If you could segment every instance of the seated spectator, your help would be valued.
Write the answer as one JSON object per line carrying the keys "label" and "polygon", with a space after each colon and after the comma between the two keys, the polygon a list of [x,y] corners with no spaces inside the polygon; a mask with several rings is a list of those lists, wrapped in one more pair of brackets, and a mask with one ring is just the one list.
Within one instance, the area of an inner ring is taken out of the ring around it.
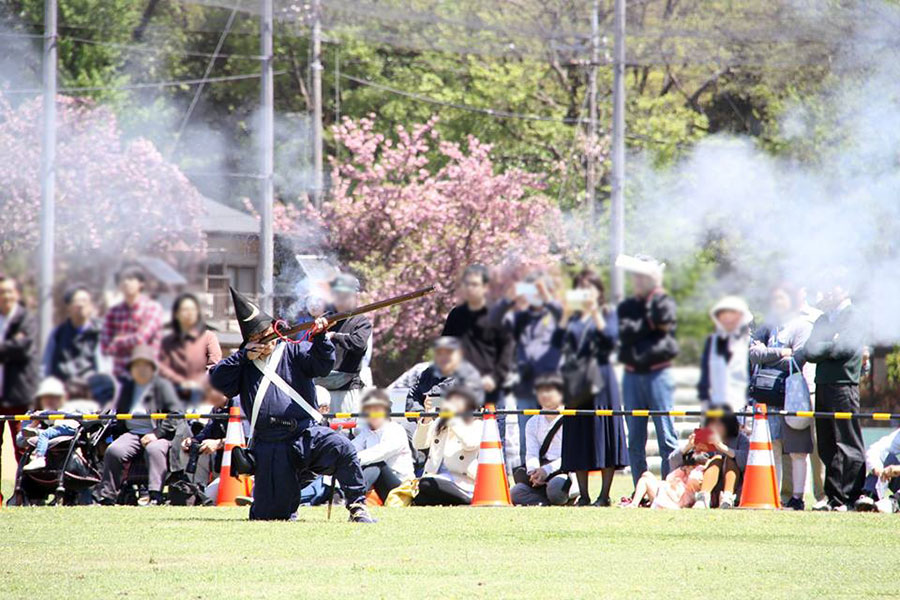
{"label": "seated spectator", "polygon": [[[517,505],[565,505],[578,495],[578,487],[573,485],[568,473],[561,472],[563,435],[562,427],[565,417],[558,415],[543,415],[529,420],[526,426],[526,459],[524,467],[517,468],[514,472],[515,484],[510,491],[513,503]],[[563,381],[559,375],[546,375],[538,378],[535,383],[538,402],[542,410],[559,410],[563,408]]]}
{"label": "seated spectator", "polygon": [[67,316],[66,320],[55,328],[48,337],[43,360],[43,368],[45,376],[52,376],[63,382],[69,395],[78,398],[88,397],[87,379],[98,372],[108,372],[111,368],[108,359],[100,353],[100,333],[101,323],[95,316],[95,309],[90,293],[87,288],[79,286],[66,291],[63,297]]}
{"label": "seated spectator", "polygon": [[192,294],[187,293],[180,296],[173,302],[171,320],[171,332],[162,339],[159,357],[159,373],[174,384],[180,399],[190,407],[196,407],[203,397],[208,368],[214,365],[222,359],[222,353],[218,339],[214,332],[208,329],[202,317],[199,300]]}
{"label": "seated spectator", "polygon": [[[685,454],[680,467],[671,469],[665,480],[661,481],[650,471],[644,472],[636,484],[633,498],[619,505],[628,508],[637,508],[649,504],[650,508],[659,509],[673,509],[690,508],[695,504],[696,494],[700,491],[704,475],[704,464],[707,460],[699,454]],[[698,457],[702,460],[701,464],[697,463]]]}
{"label": "seated spectator", "polygon": [[[116,438],[106,450],[99,492],[100,501],[104,504],[115,504],[126,466],[143,453],[148,467],[148,485],[151,504],[160,504],[162,500],[162,489],[167,469],[167,454],[176,430],[176,422],[172,420],[131,419],[116,421],[113,432]],[[179,412],[181,404],[171,383],[158,375],[154,348],[146,346],[137,346],[126,366],[132,377],[122,385],[114,412],[138,414]]]}
{"label": "seated spectator", "polygon": [[[173,450],[170,454],[170,467],[172,471],[182,470],[187,466],[192,445],[196,442],[199,456],[194,473],[185,473],[189,481],[203,486],[208,497],[215,501],[218,488],[218,475],[221,469],[222,456],[224,451],[228,420],[221,418],[214,418],[208,420],[197,434],[192,436],[190,426],[183,422],[179,424],[172,442]],[[206,382],[203,390],[204,394],[201,412],[212,414],[228,414],[229,399]],[[243,421],[245,440],[249,431],[249,422]]]}
{"label": "seated spectator", "polygon": [[471,390],[477,390],[475,395],[476,403],[480,408],[483,401],[481,377],[477,370],[469,363],[463,359],[461,344],[457,338],[444,336],[437,339],[434,344],[434,359],[432,363],[419,373],[408,393],[406,401],[406,411],[423,411],[426,397],[439,397],[443,395],[445,390],[459,386],[464,386]]}
{"label": "seated spectator", "polygon": [[890,498],[900,490],[900,427],[871,445],[866,452],[866,465],[867,475],[863,489],[863,495],[856,501],[854,507],[856,511],[869,512],[877,510],[881,512],[895,512],[895,505]]}
{"label": "seated spectator", "polygon": [[[415,448],[429,451],[423,475],[418,482],[418,491],[412,503],[417,506],[440,505],[467,505],[471,503],[478,466],[477,460],[482,434],[482,422],[471,416],[454,416],[435,420],[429,417],[420,418],[413,440]],[[480,402],[478,395],[469,388],[454,387],[446,391],[443,399],[432,396],[426,397],[424,410],[430,412],[435,410],[451,412],[457,415],[476,410]]]}
{"label": "seated spectator", "polygon": [[[33,436],[37,437],[35,449],[32,453],[29,462],[23,467],[23,471],[32,471],[46,468],[46,456],[51,440],[58,437],[73,435],[78,427],[77,421],[71,420],[56,420],[52,421],[34,420],[22,429],[17,437],[17,445],[21,445],[25,438]],[[59,412],[71,412],[66,405],[66,392],[63,384],[58,378],[48,377],[42,381],[35,395],[36,414],[41,414]]]}
{"label": "seated spectator", "polygon": [[147,297],[143,292],[146,279],[142,271],[136,268],[124,268],[115,277],[123,298],[122,302],[112,306],[106,314],[100,337],[101,350],[113,359],[113,374],[118,378],[128,378],[128,366],[133,350],[139,346],[149,346],[156,352],[160,346],[163,321],[163,310],[157,302]]}
{"label": "seated spectator", "polygon": [[698,387],[698,395],[703,408],[728,406],[734,411],[741,411],[747,403],[747,393],[749,381],[749,366],[750,326],[752,315],[746,302],[739,297],[727,296],[718,301],[709,313],[716,331],[707,338],[701,358],[701,375]]}
{"label": "seated spectator", "polygon": [[389,396],[384,390],[375,389],[368,392],[361,401],[361,411],[368,414],[365,426],[359,428],[356,436],[352,441],[357,453],[366,483],[367,490],[374,489],[383,502],[390,491],[406,480],[414,478],[412,454],[405,429],[399,424],[391,421],[390,417],[371,413],[390,413],[391,403]]}
{"label": "seated spectator", "polygon": [[742,432],[737,418],[728,407],[723,407],[723,417],[707,417],[703,424],[706,440],[701,442],[697,437],[697,431],[691,434],[685,446],[672,452],[668,459],[669,468],[673,470],[679,468],[691,460],[698,464],[703,464],[703,477],[700,489],[696,494],[693,508],[697,509],[716,508],[733,508],[739,495],[742,476],[747,464],[750,442],[746,435]]}

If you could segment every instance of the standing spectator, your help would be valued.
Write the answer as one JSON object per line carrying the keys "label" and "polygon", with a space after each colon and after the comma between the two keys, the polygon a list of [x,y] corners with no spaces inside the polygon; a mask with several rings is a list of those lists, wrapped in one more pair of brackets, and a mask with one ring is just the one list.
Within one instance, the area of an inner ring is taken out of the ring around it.
{"label": "standing spectator", "polygon": [[[813,494],[817,505],[822,506],[828,503],[824,490],[825,467],[818,453],[816,440],[815,421],[809,426],[813,439],[813,450],[810,456],[811,476]],[[802,287],[797,289],[795,303],[798,308],[798,315],[807,321],[811,329],[816,320],[823,314],[821,310],[811,305],[808,301],[807,289]],[[816,389],[815,380],[815,374],[816,368],[815,364],[807,362],[803,367],[804,376],[810,391],[811,397],[814,398]],[[791,482],[790,465],[790,460],[785,460],[783,466],[784,473],[781,491],[785,492],[785,483]]]}
{"label": "standing spectator", "polygon": [[[582,305],[567,319],[564,356],[589,358],[594,381],[590,404],[577,408],[618,410],[622,409],[617,380],[609,360],[618,339],[616,313],[605,306],[604,286],[599,276],[591,270],[583,270],[575,279],[575,290],[587,293]],[[590,505],[589,472],[599,470],[602,474],[602,488],[596,502],[596,506],[609,506],[611,488],[615,471],[627,465],[628,459],[624,419],[620,416],[609,417],[579,416],[563,419],[562,469],[567,472],[575,472],[580,492],[579,505]]]}
{"label": "standing spectator", "polygon": [[163,338],[159,358],[159,373],[174,384],[180,398],[190,407],[196,407],[203,395],[208,369],[222,359],[222,353],[218,339],[214,332],[208,329],[202,318],[199,299],[192,294],[186,293],[177,297],[172,306],[171,332]]}
{"label": "standing spectator", "polygon": [[[471,504],[478,464],[477,460],[482,434],[482,422],[471,415],[434,419],[426,417],[419,419],[413,440],[414,446],[421,450],[428,450],[428,457],[423,474],[418,483],[418,492],[413,501],[413,505],[424,506],[440,505],[450,506]],[[440,400],[430,397],[425,400],[425,410],[429,412],[436,410],[446,411],[459,415],[477,410],[480,399],[472,389],[462,387],[448,389],[444,398]]]}
{"label": "standing spectator", "polygon": [[113,374],[119,378],[125,378],[128,371],[127,367],[134,349],[138,346],[148,346],[155,352],[159,350],[163,320],[163,311],[160,305],[143,294],[145,279],[143,272],[135,268],[127,268],[120,271],[116,277],[119,288],[123,296],[123,301],[110,308],[106,315],[101,334],[100,341],[102,351],[113,358]]}
{"label": "standing spectator", "polygon": [[414,478],[412,454],[406,431],[400,424],[391,421],[390,417],[373,413],[389,413],[391,409],[391,399],[385,390],[375,389],[369,391],[362,400],[361,407],[363,411],[368,413],[366,424],[352,441],[360,461],[367,490],[374,489],[383,502],[390,492],[404,481]]}
{"label": "standing spectator", "polygon": [[55,328],[48,338],[43,361],[44,374],[56,378],[64,383],[69,396],[75,398],[88,397],[87,381],[89,377],[99,372],[108,370],[108,362],[100,351],[100,333],[101,323],[95,316],[95,309],[89,290],[82,286],[76,286],[66,291],[63,297],[67,315],[66,320]]}
{"label": "standing spectator", "polygon": [[[104,504],[115,504],[126,466],[144,452],[148,469],[148,487],[151,504],[160,504],[162,500],[162,490],[167,468],[167,457],[171,440],[175,437],[177,423],[173,420],[142,419],[117,421],[114,428],[115,440],[109,445],[104,456],[104,466],[99,489],[100,502]],[[135,347],[126,366],[132,376],[123,385],[116,403],[115,412],[138,414],[179,412],[181,404],[171,383],[158,375],[154,348],[144,345]]]}
{"label": "standing spectator", "polygon": [[[518,378],[514,388],[517,409],[534,409],[538,407],[534,389],[535,380],[538,376],[557,372],[561,362],[563,331],[560,327],[563,312],[561,305],[553,299],[548,279],[540,276],[532,276],[516,286],[523,292],[517,294],[511,325],[515,344],[515,358]],[[529,415],[518,415],[520,461],[524,465],[525,455],[525,430]]]}
{"label": "standing spectator", "polygon": [[[675,338],[676,320],[676,303],[662,288],[664,265],[649,257],[639,256],[632,270],[633,296],[624,300],[618,307],[620,346],[619,358],[624,365],[623,392],[625,409],[671,410],[673,405],[674,382],[668,368],[678,353],[678,344]],[[646,457],[647,417],[626,417],[628,428],[628,446],[632,476],[635,482],[647,468]],[[654,420],[660,456],[665,457],[676,449],[677,439],[673,417],[656,416]],[[668,461],[663,460],[661,466],[663,479],[669,473]]]}
{"label": "standing spectator", "polygon": [[432,363],[416,375],[415,381],[409,390],[406,400],[406,411],[424,411],[425,400],[429,397],[442,397],[447,389],[461,387],[466,387],[474,392],[479,406],[483,404],[483,397],[480,374],[473,366],[463,359],[461,344],[457,338],[446,336],[437,339],[434,344],[434,359]]}
{"label": "standing spectator", "polygon": [[503,307],[488,305],[487,298],[489,276],[487,268],[482,265],[471,265],[464,271],[460,286],[462,303],[454,307],[448,315],[441,335],[459,338],[462,346],[463,357],[479,371],[485,396],[485,402],[499,406],[501,391],[509,373],[515,348],[511,332],[503,323]]}
{"label": "standing spectator", "polygon": [[747,403],[747,393],[749,381],[749,366],[748,351],[750,343],[750,324],[753,317],[746,302],[741,298],[734,296],[727,296],[716,302],[709,314],[715,326],[715,332],[707,338],[703,351],[700,365],[701,375],[698,387],[698,396],[704,408],[728,406],[734,411],[741,411]]}
{"label": "standing spectator", "polygon": [[[807,317],[798,313],[793,306],[797,294],[787,286],[783,285],[771,290],[769,315],[766,324],[754,333],[754,339],[749,352],[750,359],[755,368],[765,368],[780,371],[786,379],[792,371],[804,371],[805,365],[799,356],[812,331],[812,324]],[[784,507],[796,510],[802,510],[806,507],[803,498],[806,486],[807,470],[807,458],[813,450],[812,428],[796,429],[789,426],[783,417],[774,414],[767,416],[771,436],[777,481],[783,497],[786,489],[792,490]],[[790,456],[790,484],[782,467],[784,455]],[[780,405],[784,405],[783,391]],[[764,403],[766,399],[754,398]]]}
{"label": "standing spectator", "polygon": [[[335,360],[333,368],[327,376],[316,379],[316,384],[328,390],[331,396],[331,409],[337,412],[358,412],[364,385],[360,376],[363,360],[372,338],[373,324],[367,315],[358,315],[337,323],[325,334],[335,347]],[[360,284],[355,276],[348,274],[340,274],[330,283],[335,311],[339,313],[353,310],[358,307]]]}
{"label": "standing spectator", "polygon": [[[529,420],[526,426],[526,456],[525,467],[517,468],[514,474],[517,483],[511,488],[510,492],[513,503],[517,505],[565,505],[579,493],[577,486],[572,486],[571,480],[562,464],[562,458],[565,422],[575,418],[558,415],[545,415]],[[557,411],[563,408],[563,381],[559,375],[545,375],[536,379],[536,391],[541,410]]]}
{"label": "standing spectator", "polygon": [[[859,381],[862,367],[863,345],[862,327],[853,307],[849,294],[843,286],[835,285],[823,298],[821,306],[826,312],[817,319],[804,349],[800,354],[802,358],[816,364],[816,385],[815,410],[819,412],[859,412]],[[854,502],[862,491],[865,475],[865,448],[859,419],[815,419],[818,449],[826,468],[825,491],[829,503],[817,509],[845,511],[850,503]]]}
{"label": "standing spectator", "polygon": [[[21,292],[19,284],[14,278],[0,275],[0,414],[23,414],[28,411],[38,382],[39,370],[37,356],[37,325],[34,318],[21,302]],[[13,421],[5,422],[0,420],[0,445],[2,445],[4,422],[8,425],[13,441],[21,429],[21,422]],[[16,460],[20,460],[22,452],[20,448],[15,447]]]}

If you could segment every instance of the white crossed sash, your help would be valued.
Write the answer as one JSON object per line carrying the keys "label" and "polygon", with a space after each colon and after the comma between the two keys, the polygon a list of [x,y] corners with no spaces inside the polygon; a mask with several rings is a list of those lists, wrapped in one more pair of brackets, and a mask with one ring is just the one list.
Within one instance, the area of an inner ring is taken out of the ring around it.
{"label": "white crossed sash", "polygon": [[248,445],[253,436],[261,404],[270,384],[274,383],[277,388],[286,394],[310,416],[316,423],[321,423],[325,418],[313,407],[275,371],[280,362],[285,348],[285,343],[278,343],[272,353],[264,360],[258,358],[252,361],[254,365],[263,375],[254,398],[251,418],[250,431],[248,439]]}

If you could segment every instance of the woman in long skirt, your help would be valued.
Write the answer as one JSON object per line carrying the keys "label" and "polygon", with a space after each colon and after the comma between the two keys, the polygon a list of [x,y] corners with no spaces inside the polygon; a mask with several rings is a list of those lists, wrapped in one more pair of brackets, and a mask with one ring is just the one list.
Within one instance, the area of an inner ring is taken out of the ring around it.
{"label": "woman in long skirt", "polygon": [[[584,270],[574,279],[575,290],[585,290],[581,306],[566,319],[564,353],[569,356],[590,357],[594,362],[596,378],[592,404],[581,408],[621,410],[622,405],[617,382],[610,360],[618,337],[615,311],[604,306],[604,286],[599,276],[591,270]],[[575,472],[581,495],[577,505],[584,506],[590,504],[588,481],[590,472],[598,470],[602,472],[602,489],[594,505],[599,506],[610,506],[610,491],[615,471],[628,465],[628,457],[624,421],[623,417],[576,416],[563,418],[562,471]]]}

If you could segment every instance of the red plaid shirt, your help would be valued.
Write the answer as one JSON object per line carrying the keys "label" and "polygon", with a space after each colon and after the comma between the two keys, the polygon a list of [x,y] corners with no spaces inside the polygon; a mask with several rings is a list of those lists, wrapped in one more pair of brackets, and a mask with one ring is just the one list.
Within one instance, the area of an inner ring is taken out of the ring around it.
{"label": "red plaid shirt", "polygon": [[163,319],[163,309],[158,303],[141,295],[132,307],[124,301],[110,308],[106,315],[100,338],[100,342],[103,353],[112,357],[114,366],[114,375],[118,377],[127,374],[127,364],[135,347],[139,345],[150,345],[158,350],[161,343]]}

